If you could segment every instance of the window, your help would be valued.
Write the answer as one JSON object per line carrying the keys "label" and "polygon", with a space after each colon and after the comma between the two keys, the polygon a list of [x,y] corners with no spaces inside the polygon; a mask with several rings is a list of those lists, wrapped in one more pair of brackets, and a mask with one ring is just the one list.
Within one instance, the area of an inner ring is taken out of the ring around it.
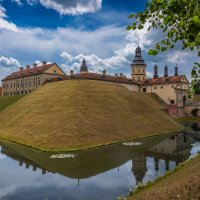
{"label": "window", "polygon": [[21,87],[23,87],[23,80],[21,80]]}
{"label": "window", "polygon": [[143,88],[143,92],[147,93],[146,92],[146,88]]}
{"label": "window", "polygon": [[171,87],[172,88],[174,88],[173,84]]}
{"label": "window", "polygon": [[31,93],[31,89],[29,92]]}
{"label": "window", "polygon": [[21,94],[23,94],[23,91],[21,91]]}
{"label": "window", "polygon": [[18,94],[19,96],[19,92],[18,90]]}
{"label": "window", "polygon": [[174,104],[176,102],[174,100],[170,100],[170,104]]}
{"label": "window", "polygon": [[54,73],[56,73],[56,70],[54,70]]}
{"label": "window", "polygon": [[27,85],[27,80],[25,78],[25,88]]}
{"label": "window", "polygon": [[12,97],[12,93],[11,91],[11,95]]}
{"label": "window", "polygon": [[17,86],[19,89],[19,81],[17,81]]}
{"label": "window", "polygon": [[161,86],[161,89],[163,89],[163,86]]}
{"label": "window", "polygon": [[40,85],[40,77],[38,77],[38,85]]}
{"label": "window", "polygon": [[154,87],[154,89],[157,89],[157,87]]}

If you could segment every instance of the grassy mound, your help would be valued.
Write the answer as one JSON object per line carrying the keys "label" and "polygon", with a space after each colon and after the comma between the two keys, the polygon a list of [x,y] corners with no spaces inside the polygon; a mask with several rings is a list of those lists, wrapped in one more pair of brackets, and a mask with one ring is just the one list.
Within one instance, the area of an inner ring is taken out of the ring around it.
{"label": "grassy mound", "polygon": [[0,111],[1,111],[10,105],[16,102],[24,96],[25,95],[20,95],[16,96],[0,96]]}
{"label": "grassy mound", "polygon": [[166,114],[160,110],[160,106],[154,99],[147,95],[141,93],[131,92],[122,86],[116,84],[103,82],[86,80],[74,80],[72,81],[65,81],[48,84],[42,87],[33,93],[26,96],[14,104],[3,110],[0,114],[0,137],[23,144],[45,150],[70,150],[96,146],[115,142],[125,140],[174,131],[182,128]]}

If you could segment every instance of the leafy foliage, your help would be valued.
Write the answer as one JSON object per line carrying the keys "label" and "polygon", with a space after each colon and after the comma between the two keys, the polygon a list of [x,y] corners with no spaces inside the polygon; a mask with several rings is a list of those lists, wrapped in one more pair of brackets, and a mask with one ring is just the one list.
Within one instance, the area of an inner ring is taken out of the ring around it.
{"label": "leafy foliage", "polygon": [[194,66],[191,74],[193,79],[191,85],[191,89],[192,87],[191,92],[192,96],[195,94],[200,94],[200,65],[199,63],[195,63],[195,66]]}
{"label": "leafy foliage", "polygon": [[[146,4],[146,8],[143,12],[139,12],[135,14],[131,14],[128,18],[135,18],[134,22],[126,28],[129,30],[143,29],[145,24],[149,23],[148,31],[154,28],[160,28],[163,32],[163,39],[155,44],[154,48],[149,50],[149,55],[156,55],[160,52],[163,52],[171,48],[173,49],[176,42],[181,41],[182,45],[182,49],[190,48],[191,51],[196,50],[199,57],[200,55],[200,0],[151,0]],[[195,63],[195,65],[192,71],[192,76],[194,79],[193,86],[198,87],[196,85],[198,81],[200,68],[199,64]],[[194,92],[198,92],[198,89],[194,89]]]}

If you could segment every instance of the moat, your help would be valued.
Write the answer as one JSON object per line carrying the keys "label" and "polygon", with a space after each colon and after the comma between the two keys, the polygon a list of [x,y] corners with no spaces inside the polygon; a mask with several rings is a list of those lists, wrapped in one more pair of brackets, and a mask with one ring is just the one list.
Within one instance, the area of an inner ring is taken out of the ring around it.
{"label": "moat", "polygon": [[178,165],[200,151],[200,124],[185,124],[186,131],[176,134],[160,136],[128,142],[77,152],[72,152],[63,154],[53,153],[46,153],[34,150],[23,146],[2,141],[1,143],[0,164],[0,200],[12,200],[16,199],[25,200],[62,200],[66,199],[73,200],[116,200],[118,196],[125,196],[140,183],[146,183],[155,179],[165,174],[167,170],[173,169]]}

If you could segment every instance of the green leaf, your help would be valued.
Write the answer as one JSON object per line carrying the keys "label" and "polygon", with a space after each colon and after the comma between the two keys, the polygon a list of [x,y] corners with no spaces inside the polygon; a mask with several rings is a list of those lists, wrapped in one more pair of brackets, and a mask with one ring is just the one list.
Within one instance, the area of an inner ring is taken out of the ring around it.
{"label": "green leaf", "polygon": [[131,14],[127,17],[129,18],[133,18],[135,15],[136,14]]}
{"label": "green leaf", "polygon": [[138,27],[139,30],[143,29],[145,27],[141,24],[139,24]]}

